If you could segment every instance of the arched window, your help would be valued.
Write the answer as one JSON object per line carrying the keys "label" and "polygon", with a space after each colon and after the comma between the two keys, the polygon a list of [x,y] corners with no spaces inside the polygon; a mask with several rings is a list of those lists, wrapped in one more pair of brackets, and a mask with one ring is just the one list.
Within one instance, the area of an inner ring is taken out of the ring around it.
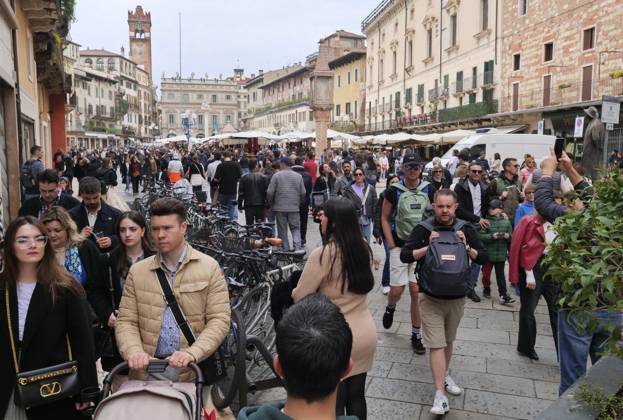
{"label": "arched window", "polygon": [[115,61],[112,57],[108,59],[108,70],[111,71],[115,70]]}
{"label": "arched window", "polygon": [[98,58],[96,61],[96,69],[99,70],[103,70],[104,66],[104,60],[102,58]]}
{"label": "arched window", "polygon": [[86,60],[85,58],[85,63],[88,67],[92,67],[93,65],[93,63],[92,59],[88,58]]}

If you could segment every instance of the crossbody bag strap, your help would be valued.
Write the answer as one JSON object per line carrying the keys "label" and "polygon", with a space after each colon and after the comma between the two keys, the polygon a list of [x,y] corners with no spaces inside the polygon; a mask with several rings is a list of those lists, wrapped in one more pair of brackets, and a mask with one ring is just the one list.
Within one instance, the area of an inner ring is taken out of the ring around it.
{"label": "crossbody bag strap", "polygon": [[111,307],[114,314],[115,311],[115,298],[114,291],[115,293],[114,286],[112,276],[112,270],[110,258],[111,257],[110,252],[107,252],[106,255],[107,259],[108,271],[108,280],[109,292],[109,296],[111,300]]}
{"label": "crossbody bag strap", "polygon": [[[9,337],[14,365],[16,374],[20,373],[19,372],[19,366],[15,343],[14,335],[12,325],[11,313],[10,306],[10,294],[8,288],[5,288],[5,303],[6,311],[7,325],[9,333]],[[73,360],[73,356],[71,346],[69,340],[68,335],[66,335],[66,342],[68,350],[68,357],[70,361]]]}
{"label": "crossbody bag strap", "polygon": [[184,316],[180,307],[175,297],[164,272],[161,268],[157,268],[156,274],[164,296],[166,304],[171,310],[178,325],[189,345],[191,345],[195,342],[195,338],[191,328]]}

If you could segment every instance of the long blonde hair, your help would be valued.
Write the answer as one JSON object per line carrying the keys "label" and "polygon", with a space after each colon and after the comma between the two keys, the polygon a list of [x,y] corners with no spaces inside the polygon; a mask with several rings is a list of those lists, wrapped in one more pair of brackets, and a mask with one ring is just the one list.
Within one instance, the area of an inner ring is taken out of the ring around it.
{"label": "long blonde hair", "polygon": [[86,238],[79,233],[76,224],[67,211],[63,207],[55,206],[51,208],[42,216],[41,221],[45,227],[49,222],[58,221],[67,233],[67,241],[66,248],[70,248],[75,246],[79,246]]}

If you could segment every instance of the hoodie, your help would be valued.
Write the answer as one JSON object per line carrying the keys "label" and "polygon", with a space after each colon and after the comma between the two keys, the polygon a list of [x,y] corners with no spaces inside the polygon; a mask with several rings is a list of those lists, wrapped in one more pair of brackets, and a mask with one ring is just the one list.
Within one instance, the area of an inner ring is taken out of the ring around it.
{"label": "hoodie", "polygon": [[[246,407],[241,410],[238,415],[237,420],[294,420],[285,414],[281,410],[285,407],[283,402],[276,403],[267,405],[251,407]],[[357,420],[357,416],[338,416],[336,420]]]}

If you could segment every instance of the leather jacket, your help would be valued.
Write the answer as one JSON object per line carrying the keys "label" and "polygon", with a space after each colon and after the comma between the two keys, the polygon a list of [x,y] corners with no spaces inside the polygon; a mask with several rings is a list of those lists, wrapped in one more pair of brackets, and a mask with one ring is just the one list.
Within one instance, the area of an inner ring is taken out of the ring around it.
{"label": "leather jacket", "polygon": [[545,236],[543,223],[534,215],[523,217],[513,233],[511,244],[509,259],[509,281],[513,284],[518,284],[519,280],[519,266],[525,270],[532,270],[542,256],[545,249]]}
{"label": "leather jacket", "polygon": [[244,208],[254,206],[266,206],[266,193],[268,186],[268,180],[266,176],[258,172],[251,172],[241,177],[239,182],[238,197],[238,208]]}

